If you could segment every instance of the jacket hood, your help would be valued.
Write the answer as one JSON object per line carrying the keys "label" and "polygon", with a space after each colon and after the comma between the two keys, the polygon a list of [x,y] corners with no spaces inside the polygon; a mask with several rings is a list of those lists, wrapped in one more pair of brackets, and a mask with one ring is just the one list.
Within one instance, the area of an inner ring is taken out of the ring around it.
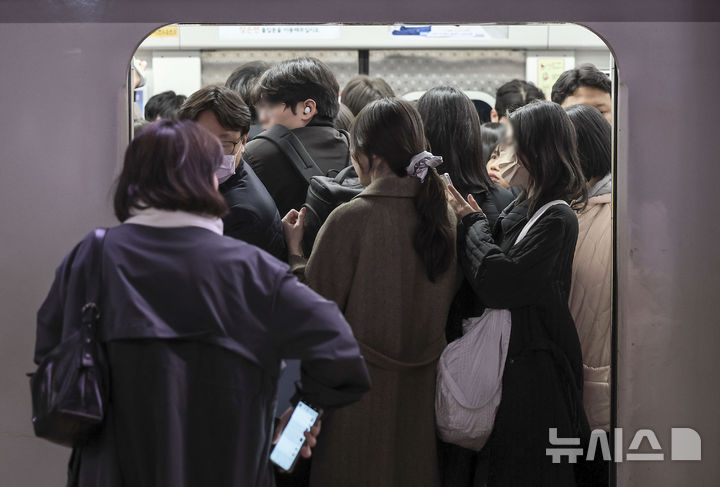
{"label": "jacket hood", "polygon": [[588,199],[603,195],[610,194],[612,189],[612,181],[611,174],[608,174],[600,180],[589,190],[588,195]]}

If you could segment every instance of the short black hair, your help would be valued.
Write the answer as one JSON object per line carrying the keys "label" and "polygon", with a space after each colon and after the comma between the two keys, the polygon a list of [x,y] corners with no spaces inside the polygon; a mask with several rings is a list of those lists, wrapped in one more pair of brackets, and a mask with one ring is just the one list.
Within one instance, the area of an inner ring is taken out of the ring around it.
{"label": "short black hair", "polygon": [[185,101],[187,97],[183,95],[177,95],[174,91],[170,90],[152,96],[146,103],[144,112],[146,121],[154,122],[158,117],[163,118],[173,118],[182,105]]}
{"label": "short black hair", "polygon": [[244,135],[248,133],[251,123],[250,110],[238,93],[225,87],[215,85],[203,88],[192,94],[186,101],[178,112],[177,117],[182,120],[190,120],[197,121],[202,112],[209,110],[213,112],[220,125],[225,129],[240,132]]}
{"label": "short black hair", "polygon": [[395,93],[387,82],[383,79],[378,77],[372,78],[366,75],[356,75],[348,81],[341,93],[341,100],[352,112],[355,117],[368,104],[378,99],[385,98],[394,97]]}
{"label": "short black hair", "polygon": [[499,118],[505,116],[509,116],[509,114],[535,100],[546,100],[544,93],[533,83],[518,79],[514,79],[498,87],[496,94],[495,109]]}
{"label": "short black hair", "polygon": [[588,105],[574,105],[565,109],[576,130],[577,138],[577,148],[579,161],[585,177],[589,181],[594,178],[602,178],[611,172],[611,150],[612,130],[610,124],[596,108]]}
{"label": "short black hair", "polygon": [[314,100],[317,108],[317,118],[331,123],[335,118],[339,109],[339,86],[334,74],[326,64],[316,58],[308,57],[301,57],[282,62],[272,67],[264,73],[258,81],[253,92],[253,98],[255,103],[264,101],[284,103],[295,113],[296,105],[308,99]]}
{"label": "short black hair", "polygon": [[257,118],[251,98],[252,89],[263,73],[269,69],[271,65],[264,61],[253,61],[244,64],[235,69],[226,80],[225,87],[231,89],[239,94],[245,103],[249,106],[254,123]]}
{"label": "short black hair", "polygon": [[563,72],[553,86],[551,93],[551,100],[556,103],[562,104],[566,98],[573,95],[578,88],[583,87],[588,87],[598,89],[609,94],[611,93],[611,82],[608,76],[601,71],[594,65],[589,63],[585,63],[574,69]]}
{"label": "short black hair", "polygon": [[223,151],[217,138],[201,126],[191,121],[159,120],[143,128],[130,143],[125,153],[123,168],[117,182],[114,198],[115,215],[123,223],[137,210],[141,210],[149,207],[173,211],[182,211],[220,217],[226,214],[227,206],[223,197],[215,187],[214,173],[223,161]]}

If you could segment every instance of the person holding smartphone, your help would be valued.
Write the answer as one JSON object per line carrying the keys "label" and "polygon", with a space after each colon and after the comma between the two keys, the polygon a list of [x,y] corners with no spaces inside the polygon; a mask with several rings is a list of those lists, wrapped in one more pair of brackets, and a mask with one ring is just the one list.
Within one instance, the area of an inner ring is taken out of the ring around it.
{"label": "person holding smartphone", "polygon": [[[130,142],[115,192],[114,207],[121,224],[107,230],[100,252],[99,266],[93,263],[94,232],[77,244],[60,265],[48,296],[38,312],[35,359],[38,364],[75,331],[86,296],[87,275],[99,275],[101,317],[99,340],[105,345],[111,378],[107,410],[101,430],[86,443],[75,445],[69,467],[68,486],[272,487],[274,483],[270,457],[278,380],[283,359],[301,359],[303,371],[294,403],[333,409],[359,400],[370,387],[367,369],[351,329],[336,305],[299,282],[286,264],[253,245],[223,235],[222,217],[229,208],[219,191],[216,172],[223,162],[222,144],[212,133],[194,122],[162,120],[151,124]],[[310,456],[320,425],[302,435],[301,455]],[[290,415],[288,411],[276,431],[278,435]]]}
{"label": "person holding smartphone", "polygon": [[437,464],[434,401],[437,360],[446,344],[444,333],[448,310],[455,291],[455,219],[447,205],[445,185],[434,169],[442,160],[426,151],[428,146],[419,112],[409,103],[397,97],[376,100],[361,110],[352,128],[351,139],[354,166],[365,189],[360,195],[334,210],[320,231],[308,262],[302,256],[304,211],[290,211],[283,220],[293,269],[316,291],[337,303],[350,324],[370,371],[372,390],[358,403],[336,411],[325,420],[312,461],[310,485],[320,487],[332,486],[415,487],[435,486],[438,473]]}
{"label": "person holding smartphone", "polygon": [[[583,208],[587,199],[586,182],[578,160],[576,132],[570,119],[560,105],[546,101],[535,101],[513,112],[509,119],[514,136],[514,148],[518,161],[515,178],[524,191],[500,216],[494,228],[490,228],[486,215],[471,194],[466,201],[456,188],[449,186],[449,201],[461,223],[459,234],[459,251],[461,266],[479,301],[485,308],[510,309],[512,326],[502,380],[502,396],[495,418],[493,431],[480,456],[486,462],[477,470],[485,478],[475,479],[475,485],[504,486],[570,487],[576,485],[573,465],[565,461],[556,464],[546,452],[552,428],[556,429],[557,438],[579,438],[586,443],[590,433],[582,402],[583,392],[583,372],[580,341],[568,306],[575,246],[578,236],[578,222],[574,210]],[[540,216],[536,224],[518,241],[525,225],[537,212]]]}

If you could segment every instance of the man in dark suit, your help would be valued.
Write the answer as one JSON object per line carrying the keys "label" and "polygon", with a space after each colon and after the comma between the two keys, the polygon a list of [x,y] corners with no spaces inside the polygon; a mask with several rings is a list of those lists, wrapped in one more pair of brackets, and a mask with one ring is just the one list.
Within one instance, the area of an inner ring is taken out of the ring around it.
{"label": "man in dark suit", "polygon": [[218,86],[209,86],[196,92],[187,100],[178,113],[178,118],[193,120],[215,135],[221,142],[225,154],[223,163],[216,173],[219,181],[219,190],[224,197],[229,208],[229,213],[223,218],[224,235],[243,240],[264,250],[282,260],[286,259],[286,251],[282,226],[277,208],[262,183],[243,159],[243,155],[251,122],[250,110],[240,96],[231,89]]}
{"label": "man in dark suit", "polygon": [[[259,118],[267,118],[273,124],[279,124],[290,130],[300,141],[321,171],[326,174],[343,169],[349,163],[347,139],[332,126],[339,109],[338,93],[339,86],[334,75],[328,66],[315,58],[298,58],[277,64],[264,73],[255,87],[255,97]],[[293,164],[274,143],[266,139],[257,138],[248,143],[244,158],[265,186],[275,202],[282,216],[292,209],[300,209],[305,201],[308,183],[299,173]]]}

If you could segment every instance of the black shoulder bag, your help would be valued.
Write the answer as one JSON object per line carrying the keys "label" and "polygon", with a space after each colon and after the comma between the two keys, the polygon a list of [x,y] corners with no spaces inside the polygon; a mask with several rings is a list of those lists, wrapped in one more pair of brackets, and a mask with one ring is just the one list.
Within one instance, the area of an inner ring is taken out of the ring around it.
{"label": "black shoulder bag", "polygon": [[[79,328],[44,357],[35,373],[31,374],[30,384],[32,393],[33,423],[36,436],[67,446],[77,446],[87,441],[103,422],[108,394],[108,368],[105,353],[97,338],[97,331],[101,317],[99,302],[102,280],[102,253],[106,229],[97,229],[94,233],[91,255],[85,285],[86,303],[80,311]],[[66,323],[62,326],[73,326]]]}
{"label": "black shoulder bag", "polygon": [[303,240],[303,251],[305,256],[309,257],[316,237],[321,227],[330,214],[335,208],[356,196],[364,189],[360,182],[357,174],[350,161],[349,143],[349,134],[343,130],[338,131],[346,138],[348,145],[348,152],[346,162],[346,167],[333,176],[329,173],[325,176],[295,134],[283,126],[276,125],[255,137],[272,141],[292,163],[296,170],[305,180],[309,185],[304,206],[306,210]]}

